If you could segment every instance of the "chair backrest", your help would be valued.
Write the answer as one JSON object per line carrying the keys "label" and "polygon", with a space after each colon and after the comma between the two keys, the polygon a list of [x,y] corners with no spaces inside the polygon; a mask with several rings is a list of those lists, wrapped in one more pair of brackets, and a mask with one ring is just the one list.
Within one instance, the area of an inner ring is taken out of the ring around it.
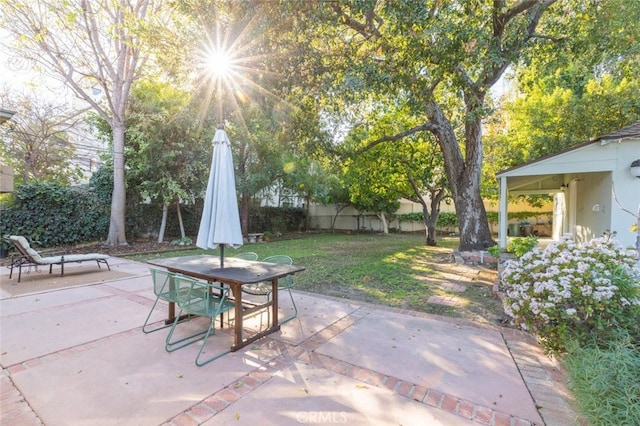
{"label": "chair backrest", "polygon": [[[177,288],[177,303],[184,312],[195,315],[215,317],[224,309],[229,309],[233,307],[233,303],[227,300],[229,292],[229,287],[224,287],[213,283],[209,283],[179,274],[175,274],[174,281]],[[214,288],[218,294],[214,295],[212,291]]]}
{"label": "chair backrest", "polygon": [[246,260],[257,261],[259,257],[257,253],[253,252],[244,252],[246,253],[241,253],[233,257]]}
{"label": "chair backrest", "polygon": [[152,268],[150,268],[151,275],[154,287],[154,293],[161,299],[171,302],[178,302],[178,292],[174,280],[175,274],[169,271]]}
{"label": "chair backrest", "polygon": [[286,255],[273,255],[263,259],[262,262],[275,263],[281,264],[292,265],[293,261],[291,257]]}
{"label": "chair backrest", "polygon": [[40,255],[37,251],[31,248],[28,242],[25,237],[21,236],[10,236],[9,239],[18,250],[21,254],[29,259],[34,263],[39,263],[42,261],[42,257]]}
{"label": "chair backrest", "polygon": [[[293,260],[290,256],[286,255],[274,255],[266,257],[261,262],[275,263],[280,264],[291,265],[293,264]],[[287,275],[284,279],[284,286],[290,288],[292,287],[293,283],[293,279],[292,275]]]}

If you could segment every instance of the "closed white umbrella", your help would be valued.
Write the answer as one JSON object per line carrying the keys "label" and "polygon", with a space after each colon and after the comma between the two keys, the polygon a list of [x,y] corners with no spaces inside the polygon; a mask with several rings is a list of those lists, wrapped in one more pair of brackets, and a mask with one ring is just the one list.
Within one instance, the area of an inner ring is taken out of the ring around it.
{"label": "closed white umbrella", "polygon": [[224,129],[218,128],[212,141],[213,147],[213,155],[200,226],[195,246],[205,249],[214,249],[220,246],[221,267],[224,267],[224,247],[229,246],[236,248],[243,246],[243,240],[238,209],[233,162],[230,141]]}

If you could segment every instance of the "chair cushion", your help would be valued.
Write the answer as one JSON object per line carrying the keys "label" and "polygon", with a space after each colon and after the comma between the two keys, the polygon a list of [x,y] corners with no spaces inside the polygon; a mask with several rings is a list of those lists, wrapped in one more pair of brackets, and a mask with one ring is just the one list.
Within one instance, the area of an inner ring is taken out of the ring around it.
{"label": "chair cushion", "polygon": [[[41,264],[58,264],[62,263],[62,256],[56,256],[44,257],[44,258],[39,256],[39,258],[36,262],[36,263]],[[36,260],[34,257],[34,261]]]}
{"label": "chair cushion", "polygon": [[67,255],[64,256],[65,262],[74,262],[90,260],[104,260],[109,258],[109,256],[105,254],[94,253],[85,254]]}
{"label": "chair cushion", "polygon": [[73,255],[55,256],[40,258],[40,261],[37,263],[48,264],[57,264],[62,263],[63,256],[65,263],[77,262],[99,260],[105,260],[109,258],[109,255],[94,253],[89,254],[79,254]]}
{"label": "chair cushion", "polygon": [[42,258],[39,253],[35,250],[29,247],[26,250],[27,253],[31,256],[33,261],[36,263],[40,263],[42,260]]}

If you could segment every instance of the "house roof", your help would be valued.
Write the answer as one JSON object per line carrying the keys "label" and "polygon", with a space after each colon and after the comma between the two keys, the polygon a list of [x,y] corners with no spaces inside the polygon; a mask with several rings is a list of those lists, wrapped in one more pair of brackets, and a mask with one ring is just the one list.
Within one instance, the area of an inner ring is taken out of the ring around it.
{"label": "house roof", "polygon": [[629,138],[633,138],[640,137],[640,122],[635,124],[625,127],[617,131],[600,137],[593,141],[613,140]]}
{"label": "house roof", "polygon": [[8,110],[2,109],[0,109],[0,124],[1,124],[11,119],[15,113],[16,112]]}
{"label": "house roof", "polygon": [[640,138],[640,122],[630,125],[611,133],[604,135],[592,140],[575,145],[560,151],[537,158],[533,160],[501,171],[496,174],[496,178],[501,176],[522,168],[527,167],[532,165],[569,152],[584,148],[586,146],[598,143],[604,143],[611,141],[633,138]]}

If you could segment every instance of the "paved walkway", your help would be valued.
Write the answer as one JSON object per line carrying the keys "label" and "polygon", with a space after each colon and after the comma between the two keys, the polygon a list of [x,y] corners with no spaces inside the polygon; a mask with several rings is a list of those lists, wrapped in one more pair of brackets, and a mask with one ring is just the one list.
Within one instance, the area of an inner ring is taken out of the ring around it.
{"label": "paved walkway", "polygon": [[[166,330],[144,335],[140,329],[154,300],[147,265],[115,258],[110,261],[113,269],[129,276],[117,280],[16,297],[2,293],[0,303],[1,425],[239,425],[338,424],[361,425],[571,425],[575,417],[569,406],[562,376],[533,340],[519,332],[505,328],[484,326],[435,316],[362,304],[300,292],[295,293],[299,316],[283,326],[282,330],[200,368],[194,365],[197,343],[169,354],[164,349]],[[232,339],[229,328],[218,329],[205,351],[213,351],[228,347]],[[200,317],[180,327],[183,332],[205,325]],[[281,299],[281,316],[291,311],[290,302],[283,292]],[[167,311],[164,305],[154,313],[153,320],[160,323]],[[247,323],[248,333],[258,328],[262,318],[257,317]]]}

